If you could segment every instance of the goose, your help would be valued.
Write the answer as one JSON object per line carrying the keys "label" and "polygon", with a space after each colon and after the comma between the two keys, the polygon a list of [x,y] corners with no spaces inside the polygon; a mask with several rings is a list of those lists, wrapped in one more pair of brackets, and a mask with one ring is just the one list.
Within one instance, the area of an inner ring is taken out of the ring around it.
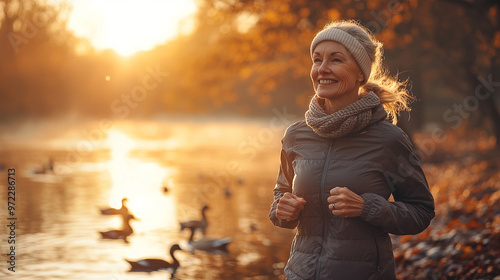
{"label": "goose", "polygon": [[193,239],[195,231],[195,228],[189,227],[191,231],[190,237],[188,243],[189,252],[194,253],[195,250],[199,250],[208,252],[213,253],[218,253],[220,252],[227,253],[227,246],[232,242],[231,238],[207,238],[205,237],[201,239],[194,241]]}
{"label": "goose", "polygon": [[177,269],[180,265],[178,260],[174,257],[174,252],[178,250],[182,250],[178,244],[173,244],[170,249],[170,255],[173,262],[171,263],[162,259],[151,258],[138,260],[136,261],[132,261],[125,259],[131,266],[130,272],[135,272],[140,271],[143,272],[148,272],[166,269],[171,269],[172,271],[171,277],[173,277]]}
{"label": "goose", "polygon": [[202,220],[192,220],[184,222],[180,222],[181,231],[182,231],[187,228],[192,228],[196,230],[198,230],[197,229],[201,231],[204,236],[206,232],[206,228],[208,227],[208,222],[206,217],[205,212],[208,208],[208,206],[204,205],[201,210]]}
{"label": "goose", "polygon": [[111,230],[104,232],[98,232],[100,233],[102,238],[105,239],[122,239],[126,242],[128,242],[127,237],[133,233],[133,230],[130,224],[130,220],[134,219],[137,220],[134,216],[129,214],[128,216],[123,218],[123,224],[122,229]]}
{"label": "goose", "polygon": [[101,214],[104,215],[122,215],[126,217],[129,213],[128,209],[125,204],[128,200],[127,198],[123,198],[121,201],[121,208],[118,209],[114,208],[110,208],[100,209]]}

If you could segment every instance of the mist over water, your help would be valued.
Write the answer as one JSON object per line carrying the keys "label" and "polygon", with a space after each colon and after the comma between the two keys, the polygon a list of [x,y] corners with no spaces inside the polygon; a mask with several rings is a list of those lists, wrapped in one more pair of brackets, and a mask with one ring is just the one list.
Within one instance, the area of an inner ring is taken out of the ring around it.
{"label": "mist over water", "polygon": [[[97,121],[76,123],[58,122],[21,123],[3,127],[0,139],[0,164],[4,166],[0,173],[0,201],[7,206],[7,168],[15,168],[16,189],[15,212],[16,221],[15,272],[8,271],[7,255],[10,245],[4,240],[0,245],[3,256],[0,277],[8,279],[170,279],[170,272],[132,273],[125,259],[134,260],[151,257],[172,261],[167,249],[175,243],[186,249],[189,231],[180,231],[179,221],[201,218],[200,209],[205,204],[209,205],[207,237],[230,237],[229,253],[220,255],[200,252],[177,251],[175,255],[181,264],[176,274],[177,279],[283,279],[283,266],[287,259],[293,231],[275,228],[267,217],[279,164],[280,140],[286,127],[270,126],[268,120],[231,121],[223,120],[190,120],[170,121],[135,121],[117,122],[103,126]],[[119,228],[121,224],[120,216],[102,216],[98,209],[111,206],[118,207],[123,197],[127,197],[129,211],[139,219],[130,222],[134,231],[126,243],[121,240],[103,240],[98,232]],[[4,206],[0,218],[7,225],[8,212]],[[53,161],[53,172],[46,167]],[[202,237],[197,232],[195,239]]]}

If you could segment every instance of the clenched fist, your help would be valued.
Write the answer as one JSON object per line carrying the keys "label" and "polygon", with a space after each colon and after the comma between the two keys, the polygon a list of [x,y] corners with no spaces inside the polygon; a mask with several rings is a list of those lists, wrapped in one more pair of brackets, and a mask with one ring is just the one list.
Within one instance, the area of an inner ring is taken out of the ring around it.
{"label": "clenched fist", "polygon": [[329,208],[332,212],[332,214],[338,216],[347,218],[348,217],[357,217],[361,215],[364,206],[364,202],[363,198],[345,187],[336,187],[330,190],[330,195],[327,200],[329,204]]}
{"label": "clenched fist", "polygon": [[280,199],[277,204],[276,217],[280,220],[290,221],[297,219],[300,213],[304,208],[306,201],[304,198],[297,196],[287,191]]}

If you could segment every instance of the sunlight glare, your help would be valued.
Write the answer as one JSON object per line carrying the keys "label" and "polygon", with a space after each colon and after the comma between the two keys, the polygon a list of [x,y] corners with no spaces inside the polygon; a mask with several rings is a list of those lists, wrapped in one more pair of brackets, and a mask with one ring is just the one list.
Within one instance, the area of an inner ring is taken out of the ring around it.
{"label": "sunlight glare", "polygon": [[[159,165],[152,162],[145,162],[139,159],[130,157],[130,152],[136,149],[142,149],[140,141],[132,138],[118,130],[113,129],[108,132],[108,136],[106,140],[106,145],[110,147],[111,160],[108,163],[108,169],[112,184],[109,200],[109,205],[114,208],[120,208],[122,198],[126,197],[128,200],[127,207],[132,214],[141,220],[142,229],[149,229],[167,225],[172,226],[176,225],[174,218],[175,216],[175,201],[170,197],[166,197],[161,193],[162,187],[166,181],[174,174],[173,170]],[[152,217],[151,213],[156,213]]]}
{"label": "sunlight glare", "polygon": [[111,147],[111,155],[113,159],[122,160],[126,159],[128,157],[128,153],[134,148],[134,144],[133,140],[123,133],[117,130],[110,130],[107,137],[106,142],[107,146]]}
{"label": "sunlight glare", "polygon": [[258,21],[259,19],[258,15],[250,13],[251,12],[241,12],[236,19],[237,27],[238,32],[243,33],[247,33],[252,28],[253,28]]}
{"label": "sunlight glare", "polygon": [[[119,55],[127,56],[137,52],[149,50],[158,45],[166,42],[181,33],[191,32],[194,25],[191,21],[196,10],[196,6],[193,0],[185,1],[159,0],[69,0],[72,8],[68,24],[68,29],[72,30],[76,36],[87,38],[96,49],[114,49]],[[191,30],[187,30],[186,26],[191,26]]]}

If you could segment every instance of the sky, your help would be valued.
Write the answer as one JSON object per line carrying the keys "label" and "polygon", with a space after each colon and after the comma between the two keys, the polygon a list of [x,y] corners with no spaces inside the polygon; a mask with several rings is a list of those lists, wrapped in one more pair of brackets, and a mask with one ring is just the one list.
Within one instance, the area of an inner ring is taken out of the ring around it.
{"label": "sky", "polygon": [[194,20],[192,16],[197,8],[193,0],[67,0],[72,7],[68,27],[76,36],[88,39],[97,50],[112,49],[122,56],[128,56],[140,51],[147,51],[176,37],[179,34],[189,33],[194,27]]}

